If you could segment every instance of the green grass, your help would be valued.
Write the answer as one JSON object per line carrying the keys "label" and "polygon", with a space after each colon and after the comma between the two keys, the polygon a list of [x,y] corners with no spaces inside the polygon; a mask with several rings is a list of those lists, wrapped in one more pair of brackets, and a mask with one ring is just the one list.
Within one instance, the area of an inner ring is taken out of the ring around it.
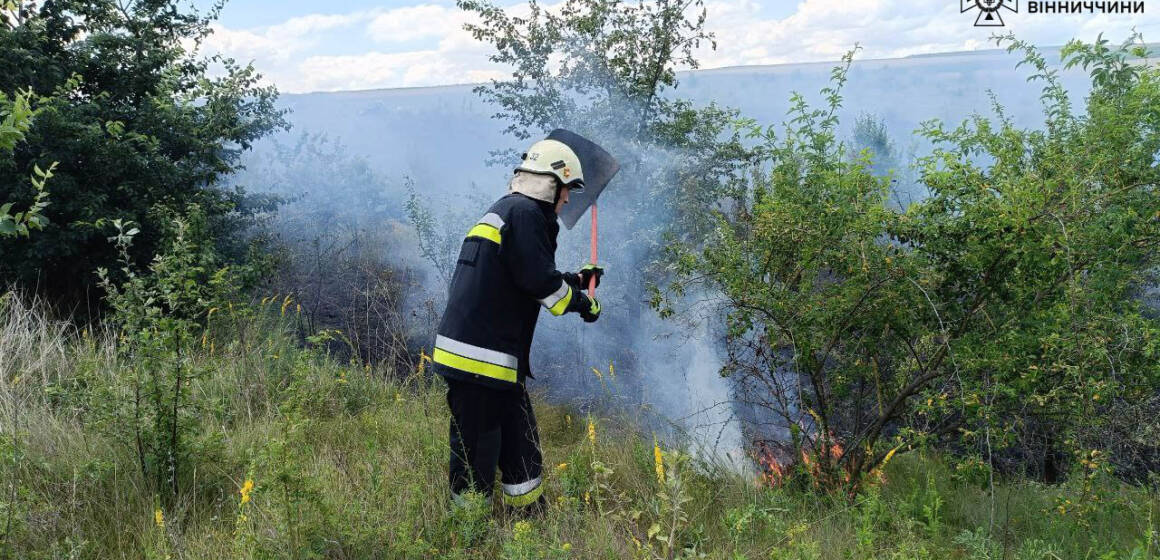
{"label": "green grass", "polygon": [[[441,382],[412,373],[405,382],[383,371],[342,364],[298,346],[272,321],[246,323],[230,334],[212,333],[193,359],[209,373],[195,381],[189,418],[198,428],[188,447],[193,458],[181,478],[181,497],[162,511],[163,527],[156,522],[159,499],[141,476],[131,435],[126,370],[112,337],[81,335],[9,300],[0,313],[0,558],[652,558],[659,557],[756,558],[1153,558],[1158,495],[1102,476],[1055,486],[1008,480],[989,486],[969,483],[935,454],[912,453],[898,456],[888,465],[885,482],[851,499],[796,489],[759,487],[747,476],[721,472],[667,451],[666,483],[657,481],[651,436],[640,436],[624,418],[595,418],[595,445],[588,438],[586,419],[567,407],[537,403],[547,469],[546,493],[552,507],[544,517],[525,521],[507,518],[495,503],[482,502],[452,511],[446,496],[447,412]],[[248,479],[254,484],[248,503],[241,505],[240,490]]]}

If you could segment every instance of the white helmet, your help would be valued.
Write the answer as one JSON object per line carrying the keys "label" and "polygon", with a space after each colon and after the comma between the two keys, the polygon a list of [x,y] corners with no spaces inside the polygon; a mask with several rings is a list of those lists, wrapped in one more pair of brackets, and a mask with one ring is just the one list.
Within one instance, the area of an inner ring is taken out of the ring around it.
{"label": "white helmet", "polygon": [[555,176],[562,186],[569,188],[573,192],[582,192],[584,184],[583,172],[579,157],[569,146],[557,140],[547,139],[534,143],[523,156],[521,164],[515,170],[538,174]]}

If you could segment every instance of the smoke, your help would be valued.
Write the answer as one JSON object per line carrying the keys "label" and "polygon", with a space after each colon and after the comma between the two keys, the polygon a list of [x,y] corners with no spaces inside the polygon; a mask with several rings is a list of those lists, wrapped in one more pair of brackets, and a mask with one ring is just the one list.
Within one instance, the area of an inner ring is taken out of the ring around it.
{"label": "smoke", "polygon": [[[252,171],[240,175],[237,182],[254,192],[311,193],[288,208],[294,222],[281,221],[283,235],[307,242],[325,233],[331,237],[348,222],[392,237],[378,253],[385,263],[413,272],[407,311],[412,344],[428,347],[447,289],[436,263],[453,263],[462,235],[506,189],[515,160],[489,167],[492,152],[518,153],[527,146],[503,134],[506,124],[489,118],[495,112],[466,86],[284,96],[297,131],[262,143],[247,158]],[[532,391],[543,391],[549,400],[588,409],[607,408],[651,419],[647,427],[687,444],[704,458],[743,467],[747,437],[738,416],[752,417],[733,402],[732,382],[721,377],[724,353],[720,324],[713,320],[712,294],[688,294],[678,305],[682,311],[678,320],[660,319],[648,304],[647,285],[665,274],[660,251],[666,247],[665,230],[684,227],[663,198],[673,172],[695,164],[697,155],[640,144],[602,124],[622,122],[640,113],[631,107],[607,108],[598,121],[576,123],[575,129],[603,145],[622,162],[622,171],[600,198],[600,261],[608,270],[597,295],[603,306],[602,320],[588,326],[573,315],[540,318],[532,354]],[[924,120],[935,117],[951,123],[990,109],[989,89],[1008,107],[1009,115],[1018,125],[1038,117],[1038,87],[1015,70],[1016,57],[996,52],[855,63],[846,86],[845,135],[851,137],[856,115],[873,114],[884,126],[880,144],[898,146],[895,171],[903,171],[921,147],[910,133]],[[791,91],[807,92],[808,101],[819,101],[816,91],[826,85],[830,65],[813,64],[703,71],[685,74],[677,94],[701,106],[716,101],[772,126],[784,120]],[[588,258],[589,220],[583,219],[572,231],[561,230],[556,265],[562,270],[577,270]],[[422,248],[404,209],[409,191],[427,209],[442,242]],[[321,133],[342,140],[342,150],[286,150],[304,133]],[[1075,95],[1082,95],[1082,75],[1065,71],[1063,81]]]}
{"label": "smoke", "polygon": [[[749,463],[745,458],[749,446],[743,438],[740,421],[736,413],[732,385],[720,375],[725,362],[720,346],[717,326],[708,320],[700,321],[692,333],[672,355],[672,366],[666,370],[676,377],[671,384],[656,393],[658,400],[663,399],[665,410],[682,411],[685,415],[677,418],[688,434],[688,441],[698,456],[735,471],[747,470]],[[667,352],[668,348],[657,348],[656,352]]]}

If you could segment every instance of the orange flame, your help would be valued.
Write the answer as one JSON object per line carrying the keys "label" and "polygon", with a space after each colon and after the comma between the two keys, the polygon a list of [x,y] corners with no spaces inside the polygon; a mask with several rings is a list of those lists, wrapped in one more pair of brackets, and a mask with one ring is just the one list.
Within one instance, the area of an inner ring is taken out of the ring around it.
{"label": "orange flame", "polygon": [[[824,468],[828,465],[836,467],[837,463],[845,454],[845,448],[831,435],[828,439],[832,442],[828,449],[828,453],[821,451],[812,454],[807,450],[811,447],[816,447],[820,442],[813,440],[811,445],[800,450],[800,460],[789,462],[778,459],[776,454],[763,442],[758,440],[755,458],[760,470],[758,477],[758,483],[772,487],[777,487],[783,485],[795,468],[795,463],[800,466],[801,470],[810,474],[815,486],[821,483],[821,478],[826,474],[822,471],[830,472],[834,471]],[[852,479],[852,475],[847,466],[842,471],[841,475],[842,481],[849,483]],[[794,458],[791,452],[788,457]]]}
{"label": "orange flame", "polygon": [[763,442],[758,442],[758,451],[756,458],[761,470],[758,476],[758,483],[766,485],[770,487],[777,487],[783,484],[790,470],[779,461]]}

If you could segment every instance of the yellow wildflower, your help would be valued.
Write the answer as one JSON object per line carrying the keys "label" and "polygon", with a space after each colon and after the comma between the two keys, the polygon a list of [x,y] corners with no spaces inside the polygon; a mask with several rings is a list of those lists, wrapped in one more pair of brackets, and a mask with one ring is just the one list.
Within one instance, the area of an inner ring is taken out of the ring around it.
{"label": "yellow wildflower", "polygon": [[513,529],[513,533],[516,538],[521,538],[526,536],[531,532],[532,528],[530,523],[526,521],[519,521],[514,524]]}
{"label": "yellow wildflower", "polygon": [[301,314],[302,308],[301,304],[296,304],[296,314]]}
{"label": "yellow wildflower", "polygon": [[154,513],[155,523],[158,528],[164,528],[165,526],[164,516],[162,511],[160,508],[156,508]]}
{"label": "yellow wildflower", "polygon": [[254,485],[253,481],[247,478],[239,492],[241,496],[241,504],[245,504],[249,502],[251,498],[251,493],[253,489]]}
{"label": "yellow wildflower", "polygon": [[803,522],[791,526],[787,532],[787,537],[791,538],[791,539],[797,535],[804,533],[809,527],[809,525]]}
{"label": "yellow wildflower", "polygon": [[206,331],[203,335],[201,342],[201,345],[203,349],[207,347],[207,343],[208,331]]}
{"label": "yellow wildflower", "polygon": [[281,315],[284,316],[287,308],[292,301],[291,295],[287,295],[284,300],[281,307]]}
{"label": "yellow wildflower", "polygon": [[613,363],[611,360],[609,363],[609,369],[610,377],[614,380],[615,380],[615,376]]}
{"label": "yellow wildflower", "polygon": [[566,414],[565,421],[566,419],[566,427],[571,430],[572,425],[572,421],[571,416]]}
{"label": "yellow wildflower", "polygon": [[599,380],[603,381],[603,375],[597,368],[593,367],[591,369],[597,377]]}
{"label": "yellow wildflower", "polygon": [[425,374],[426,364],[432,361],[431,357],[425,353],[425,349],[421,349],[419,362],[418,367],[418,371],[419,375]]}
{"label": "yellow wildflower", "polygon": [[590,418],[587,425],[587,433],[590,444],[594,446],[596,441],[596,434],[595,425]]}
{"label": "yellow wildflower", "polygon": [[572,548],[571,544],[567,542],[564,542],[562,546],[562,550],[565,552],[569,552]]}
{"label": "yellow wildflower", "polygon": [[567,468],[567,463],[560,463],[557,467],[558,470],[563,470]]}
{"label": "yellow wildflower", "polygon": [[665,482],[665,476],[662,451],[654,436],[654,460],[655,470],[658,482],[658,483],[663,485]]}
{"label": "yellow wildflower", "polygon": [[885,467],[896,453],[902,446],[900,443],[899,445],[890,450],[886,455],[880,465],[880,468],[885,468]]}

